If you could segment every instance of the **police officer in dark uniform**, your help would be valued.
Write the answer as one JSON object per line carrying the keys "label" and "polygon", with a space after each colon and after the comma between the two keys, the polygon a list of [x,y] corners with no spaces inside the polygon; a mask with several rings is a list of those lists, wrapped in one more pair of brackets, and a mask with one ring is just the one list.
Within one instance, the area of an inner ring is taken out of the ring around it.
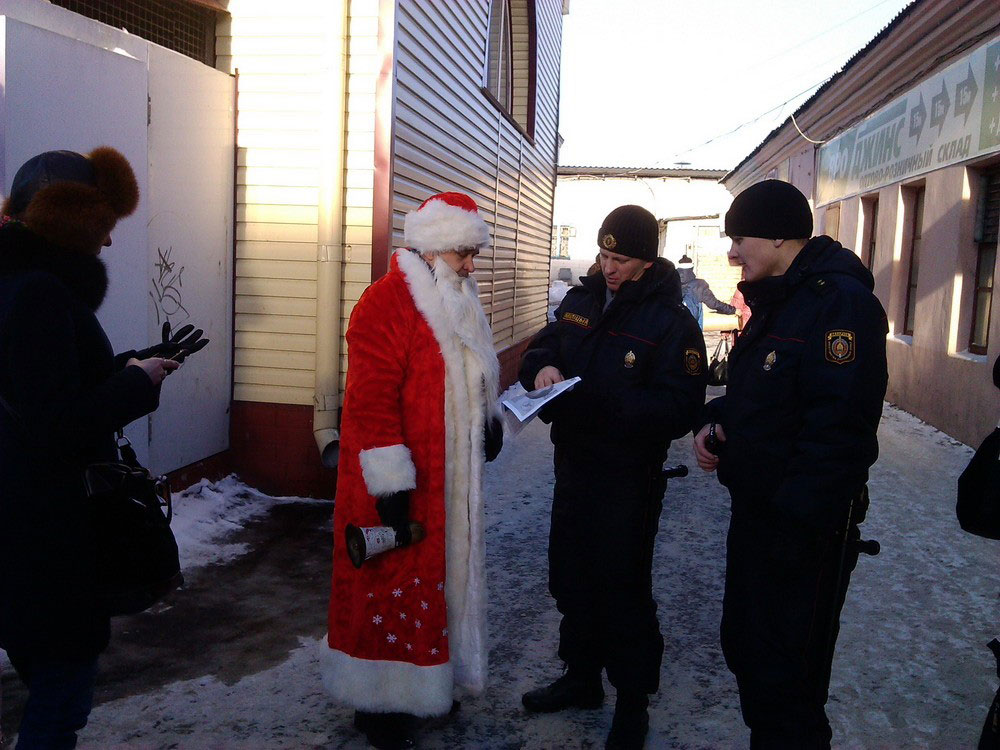
{"label": "police officer in dark uniform", "polygon": [[679,277],[671,262],[657,257],[658,229],[656,218],[642,207],[630,205],[617,208],[604,220],[598,236],[601,273],[581,278],[582,286],[571,289],[556,312],[556,318],[535,337],[524,356],[519,377],[526,390],[538,389],[577,375],[583,381],[545,406],[540,418],[552,424],[555,477],[549,551],[549,586],[561,615],[559,655],[568,670],[552,684],[526,693],[522,701],[530,712],[552,712],[570,707],[597,708],[603,704],[602,669],[617,690],[616,710],[607,748],[641,748],[648,728],[648,695],[657,691],[663,646],[651,589],[651,558],[666,483],[661,472],[670,441],[688,433],[703,407],[706,381],[704,342],[694,319],[683,305]]}
{"label": "police officer in dark uniform", "polygon": [[812,238],[812,213],[804,195],[787,182],[766,179],[736,196],[725,219],[725,231],[732,241],[729,261],[744,268],[744,280],[738,285],[753,313],[730,355],[727,394],[710,402],[694,442],[699,465],[707,471],[718,469],[719,481],[730,490],[732,505],[721,637],[725,658],[738,683],[743,718],[751,730],[751,748],[830,748],[831,730],[825,712],[834,645],[847,586],[858,556],[858,528],[867,507],[866,481],[878,451],[876,433],[887,383],[885,312],[873,294],[874,278],[854,254],[826,235]]}

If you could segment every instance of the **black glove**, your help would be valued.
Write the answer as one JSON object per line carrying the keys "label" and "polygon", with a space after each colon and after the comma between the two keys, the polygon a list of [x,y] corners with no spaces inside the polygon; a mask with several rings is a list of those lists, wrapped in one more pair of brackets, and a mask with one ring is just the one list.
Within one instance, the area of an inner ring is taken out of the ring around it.
{"label": "black glove", "polygon": [[497,458],[503,446],[503,429],[502,424],[499,418],[494,417],[485,421],[484,428],[484,447],[485,461],[490,462]]}
{"label": "black glove", "polygon": [[410,544],[412,537],[409,520],[409,506],[410,492],[405,490],[396,492],[390,495],[376,499],[376,510],[382,523],[386,526],[392,527],[396,535],[397,546],[404,546]]}
{"label": "black glove", "polygon": [[168,358],[182,363],[187,356],[198,351],[209,343],[209,339],[201,338],[203,329],[195,329],[193,325],[188,324],[177,330],[171,336],[171,328],[169,320],[162,325],[162,339],[160,343],[135,353],[134,357],[141,360],[156,357]]}

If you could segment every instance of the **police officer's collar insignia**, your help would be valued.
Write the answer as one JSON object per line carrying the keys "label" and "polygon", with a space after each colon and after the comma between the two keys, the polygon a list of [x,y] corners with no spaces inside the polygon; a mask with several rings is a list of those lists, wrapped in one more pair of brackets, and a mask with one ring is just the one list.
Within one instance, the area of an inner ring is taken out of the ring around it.
{"label": "police officer's collar insignia", "polygon": [[568,312],[564,312],[561,317],[561,321],[571,323],[585,328],[589,328],[589,318],[580,315],[575,313]]}
{"label": "police officer's collar insignia", "polygon": [[685,371],[690,375],[698,375],[702,373],[702,357],[701,352],[696,349],[687,348],[684,354],[684,363]]}
{"label": "police officer's collar insignia", "polygon": [[825,340],[825,356],[827,361],[837,364],[845,364],[851,362],[855,359],[856,346],[855,341],[855,332],[847,330],[831,330],[826,333]]}
{"label": "police officer's collar insignia", "polygon": [[636,357],[635,353],[631,349],[624,355],[624,364],[625,368],[632,368],[636,361]]}
{"label": "police officer's collar insignia", "polygon": [[776,351],[772,350],[765,358],[763,368],[766,371],[770,371],[776,361],[777,357]]}
{"label": "police officer's collar insignia", "polygon": [[613,234],[608,233],[604,235],[601,239],[601,246],[608,250],[613,250],[617,245],[617,241]]}

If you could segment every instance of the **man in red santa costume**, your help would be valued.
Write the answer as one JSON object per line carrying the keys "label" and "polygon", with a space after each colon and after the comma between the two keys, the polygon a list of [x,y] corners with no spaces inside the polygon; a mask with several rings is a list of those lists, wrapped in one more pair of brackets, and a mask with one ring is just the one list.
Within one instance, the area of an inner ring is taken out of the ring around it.
{"label": "man in red santa costume", "polygon": [[[499,365],[473,276],[475,255],[489,242],[489,233],[472,199],[458,192],[434,195],[404,218],[405,248],[394,253],[389,272],[367,289],[353,310],[346,335],[349,362],[341,429],[341,451],[334,518],[334,546],[328,641],[323,668],[324,684],[337,701],[356,708],[354,723],[376,748],[413,748],[416,718],[448,714],[458,694],[479,694],[485,686],[487,666],[486,602],[482,476],[485,461],[494,459],[503,443],[497,400]],[[410,520],[423,524],[427,538],[369,559],[358,569],[351,564],[344,542],[346,526],[391,526],[404,542],[410,540]]]}

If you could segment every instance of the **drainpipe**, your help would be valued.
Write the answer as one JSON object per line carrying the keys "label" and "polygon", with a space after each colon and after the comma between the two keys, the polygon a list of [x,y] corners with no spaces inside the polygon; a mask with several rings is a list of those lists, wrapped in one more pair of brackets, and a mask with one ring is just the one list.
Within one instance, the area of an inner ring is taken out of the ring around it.
{"label": "drainpipe", "polygon": [[323,465],[329,468],[336,468],[339,458],[340,435],[337,428],[339,408],[342,289],[342,266],[344,254],[344,172],[346,89],[346,0],[330,0],[330,11],[321,70],[323,81],[321,97],[323,104],[320,124],[321,144],[319,170],[318,213],[316,340],[316,358],[313,425],[314,435]]}

